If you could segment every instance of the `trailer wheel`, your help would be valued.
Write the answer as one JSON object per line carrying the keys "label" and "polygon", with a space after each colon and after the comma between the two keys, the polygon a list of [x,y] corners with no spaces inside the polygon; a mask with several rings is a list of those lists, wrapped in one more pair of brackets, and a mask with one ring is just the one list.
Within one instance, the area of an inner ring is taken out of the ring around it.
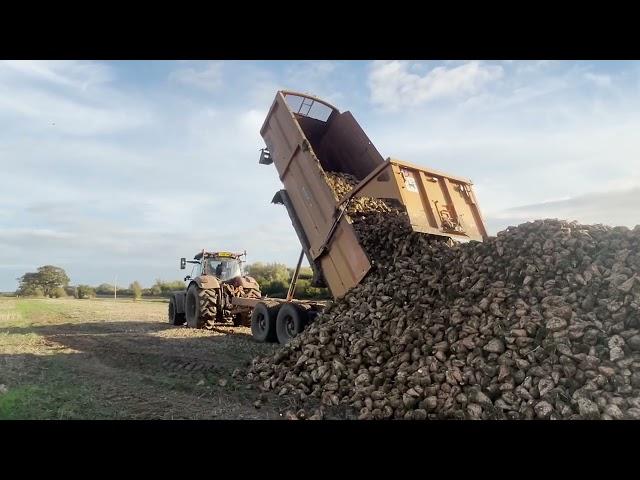
{"label": "trailer wheel", "polygon": [[177,313],[177,301],[175,295],[171,295],[168,307],[168,320],[171,325],[183,325],[185,321],[185,317],[184,313]]}
{"label": "trailer wheel", "polygon": [[286,344],[303,330],[307,319],[306,312],[304,312],[291,303],[286,303],[279,310],[276,321],[276,332],[278,340],[280,344]]}
{"label": "trailer wheel", "polygon": [[264,303],[258,303],[254,308],[251,314],[251,329],[253,338],[259,342],[274,342],[277,336],[276,333],[274,313],[273,309],[269,309]]}

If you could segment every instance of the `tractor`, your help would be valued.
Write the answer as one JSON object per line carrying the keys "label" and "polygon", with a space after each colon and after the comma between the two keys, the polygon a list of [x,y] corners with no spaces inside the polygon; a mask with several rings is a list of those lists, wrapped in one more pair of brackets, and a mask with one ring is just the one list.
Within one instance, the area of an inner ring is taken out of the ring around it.
{"label": "tractor", "polygon": [[183,271],[188,263],[193,264],[192,273],[184,277],[186,285],[186,291],[172,292],[168,308],[169,323],[173,325],[185,325],[192,328],[203,328],[212,329],[215,324],[241,326],[249,326],[251,321],[251,308],[232,304],[232,298],[261,299],[260,287],[255,279],[243,274],[243,255],[246,259],[246,253],[216,252],[210,252],[203,250],[194,256],[193,260],[180,259],[180,267]]}

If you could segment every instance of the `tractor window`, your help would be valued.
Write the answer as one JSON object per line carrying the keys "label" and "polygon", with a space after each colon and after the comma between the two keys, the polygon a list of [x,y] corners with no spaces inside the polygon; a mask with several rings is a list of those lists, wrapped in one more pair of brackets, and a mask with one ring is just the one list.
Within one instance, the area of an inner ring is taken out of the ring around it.
{"label": "tractor window", "polygon": [[242,275],[239,261],[235,259],[223,259],[211,258],[208,260],[209,274],[214,275],[222,281],[227,281],[231,279]]}
{"label": "tractor window", "polygon": [[191,278],[195,278],[201,275],[201,264],[194,264],[190,276]]}

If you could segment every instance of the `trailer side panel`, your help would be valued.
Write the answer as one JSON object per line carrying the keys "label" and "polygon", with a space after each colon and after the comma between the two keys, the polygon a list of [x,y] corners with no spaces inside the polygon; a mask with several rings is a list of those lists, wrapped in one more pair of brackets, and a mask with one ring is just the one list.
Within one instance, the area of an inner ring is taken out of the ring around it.
{"label": "trailer side panel", "polygon": [[[291,203],[308,240],[310,254],[321,266],[325,281],[334,297],[340,297],[350,289],[359,283],[371,268],[370,262],[357,237],[348,217],[343,216],[336,228],[325,252],[321,254],[323,247],[336,219],[337,198],[325,180],[324,171],[313,149],[311,140],[307,138],[296,118],[288,106],[282,93],[278,93],[261,132]],[[323,121],[318,123],[308,122],[314,126],[308,129],[314,137],[313,142],[316,146],[326,132],[321,129]]]}

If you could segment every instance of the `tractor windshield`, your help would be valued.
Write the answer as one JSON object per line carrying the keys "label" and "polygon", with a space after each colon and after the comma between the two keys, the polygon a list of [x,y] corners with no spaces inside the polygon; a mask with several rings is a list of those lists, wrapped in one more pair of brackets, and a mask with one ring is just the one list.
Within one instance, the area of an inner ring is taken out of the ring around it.
{"label": "tractor windshield", "polygon": [[217,277],[222,281],[227,281],[236,277],[241,276],[240,262],[236,259],[223,258],[218,258],[212,257],[207,260],[208,266],[208,273]]}

